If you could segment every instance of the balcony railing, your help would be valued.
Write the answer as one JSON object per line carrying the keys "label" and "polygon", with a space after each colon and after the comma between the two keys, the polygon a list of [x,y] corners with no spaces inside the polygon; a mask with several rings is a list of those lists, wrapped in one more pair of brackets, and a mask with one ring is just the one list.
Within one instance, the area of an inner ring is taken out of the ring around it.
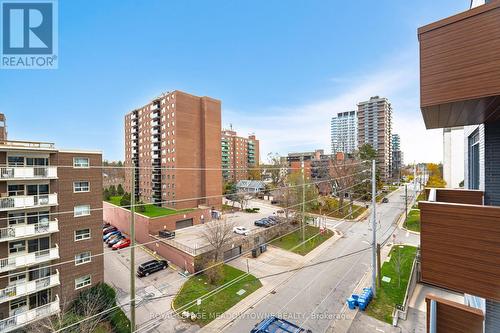
{"label": "balcony railing", "polygon": [[23,311],[3,320],[0,320],[0,332],[3,333],[10,332],[18,329],[26,325],[36,321],[56,314],[60,312],[60,308],[59,299],[57,294],[55,300],[52,302],[30,310]]}
{"label": "balcony railing", "polygon": [[6,167],[0,167],[0,179],[5,180],[13,180],[32,179],[36,179],[57,178],[57,167],[53,166],[27,166],[25,167],[10,166]]}
{"label": "balcony railing", "polygon": [[35,224],[24,224],[11,226],[4,228],[0,228],[0,242],[5,241],[10,241],[22,238],[34,236],[42,234],[53,233],[59,231],[58,226],[58,220],[54,219],[53,221],[40,222]]}
{"label": "balcony railing", "polygon": [[10,285],[3,289],[0,289],[0,304],[14,299],[20,297],[28,295],[39,291],[57,286],[60,284],[59,273],[58,269],[54,274],[35,280],[31,281],[27,281]]}
{"label": "balcony railing", "polygon": [[21,141],[15,140],[9,140],[1,141],[0,139],[0,145],[3,145],[13,147],[33,148],[54,149],[54,143],[44,142]]}
{"label": "balcony railing", "polygon": [[421,280],[426,283],[432,284],[451,290],[493,300],[500,301],[500,227],[500,207],[479,205],[473,203],[482,202],[482,191],[438,189],[429,191],[429,201],[419,201],[421,228]]}
{"label": "balcony railing", "polygon": [[46,194],[30,196],[14,196],[4,197],[0,198],[0,211],[33,208],[44,206],[51,206],[58,205],[58,197],[56,192],[52,194]]}
{"label": "balcony railing", "polygon": [[55,244],[55,247],[49,249],[28,253],[17,254],[6,258],[0,259],[0,272],[4,272],[28,266],[42,263],[48,261],[59,259],[59,249],[57,244]]}

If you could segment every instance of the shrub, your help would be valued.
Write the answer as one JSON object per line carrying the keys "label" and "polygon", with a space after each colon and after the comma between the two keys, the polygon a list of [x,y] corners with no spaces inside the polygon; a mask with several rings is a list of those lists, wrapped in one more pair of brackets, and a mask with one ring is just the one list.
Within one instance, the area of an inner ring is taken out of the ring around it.
{"label": "shrub", "polygon": [[[85,309],[88,303],[92,303],[99,305],[95,308],[96,312],[101,312],[112,307],[116,304],[116,293],[114,289],[108,285],[104,283],[100,283],[87,290],[82,291],[73,303],[73,310],[75,314],[82,315],[89,315],[84,313],[83,309]],[[98,302],[96,303],[96,299]]]}
{"label": "shrub", "polygon": [[121,199],[120,202],[120,206],[124,207],[125,205],[127,208],[129,207],[131,202],[131,198],[129,193],[125,193]]}
{"label": "shrub", "polygon": [[113,332],[118,333],[130,333],[131,331],[131,325],[130,321],[121,309],[118,309],[118,310],[114,312],[110,319],[111,324],[113,328]]}
{"label": "shrub", "polygon": [[146,211],[145,204],[143,201],[139,201],[135,207],[135,211],[139,213],[144,213]]}
{"label": "shrub", "polygon": [[115,186],[113,185],[112,184],[109,188],[110,195],[113,196],[117,196],[117,191]]}
{"label": "shrub", "polygon": [[109,201],[111,196],[109,191],[108,189],[104,189],[103,192],[103,198],[105,201]]}

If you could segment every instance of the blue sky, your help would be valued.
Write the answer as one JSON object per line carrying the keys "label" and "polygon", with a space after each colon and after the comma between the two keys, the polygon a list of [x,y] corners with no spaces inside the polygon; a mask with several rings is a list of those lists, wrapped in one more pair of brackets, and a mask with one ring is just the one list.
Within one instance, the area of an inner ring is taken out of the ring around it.
{"label": "blue sky", "polygon": [[338,112],[355,108],[357,102],[375,95],[387,96],[393,104],[396,131],[402,135],[402,145],[407,160],[439,161],[441,157],[441,131],[425,131],[419,108],[417,27],[468,9],[468,0],[370,1],[294,1],[290,0],[206,1],[135,1],[59,0],[59,68],[55,70],[0,70],[0,111],[7,115],[10,139],[52,141],[62,148],[85,148],[103,150],[105,159],[123,159],[123,116],[132,109],[142,105],[161,92],[179,89],[198,95],[207,95],[223,100],[223,125],[231,123],[243,136],[253,131],[262,141],[262,161],[268,152],[284,153],[306,149],[323,148],[329,152],[329,118]]}

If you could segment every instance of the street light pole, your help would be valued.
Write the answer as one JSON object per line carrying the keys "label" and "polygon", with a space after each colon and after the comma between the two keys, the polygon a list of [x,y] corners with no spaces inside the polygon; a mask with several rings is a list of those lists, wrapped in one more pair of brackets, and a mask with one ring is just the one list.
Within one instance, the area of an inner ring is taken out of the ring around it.
{"label": "street light pole", "polygon": [[376,273],[377,263],[376,261],[377,255],[376,228],[376,161],[372,159],[372,287],[374,298],[376,295]]}
{"label": "street light pole", "polygon": [[136,312],[135,314],[136,306],[135,297],[136,293],[135,278],[135,244],[136,246],[135,237],[135,177],[135,163],[132,163],[131,174],[132,172],[131,183],[130,208],[131,215],[130,232],[130,242],[131,240],[130,249],[130,311],[131,331],[134,332],[136,328]]}
{"label": "street light pole", "polygon": [[408,205],[407,198],[407,184],[405,184],[405,221],[406,221],[408,214],[407,209]]}
{"label": "street light pole", "polygon": [[304,156],[301,156],[301,161],[302,181],[302,240],[304,243],[305,239],[305,179],[304,160]]}

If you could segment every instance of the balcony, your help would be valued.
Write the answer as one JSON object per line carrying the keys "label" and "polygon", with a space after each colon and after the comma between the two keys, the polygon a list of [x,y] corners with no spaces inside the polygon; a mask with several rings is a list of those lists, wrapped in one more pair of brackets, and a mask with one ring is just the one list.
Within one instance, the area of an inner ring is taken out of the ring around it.
{"label": "balcony", "polygon": [[43,263],[52,260],[59,259],[59,249],[57,243],[54,247],[49,249],[28,253],[17,254],[0,260],[0,272],[4,272],[20,268]]}
{"label": "balcony", "polygon": [[57,295],[54,301],[50,303],[44,305],[30,310],[23,311],[8,318],[0,320],[0,332],[3,333],[10,332],[21,328],[26,325],[36,321],[56,314],[60,312],[60,308],[59,299]]}
{"label": "balcony", "polygon": [[0,303],[7,302],[19,297],[26,296],[30,294],[57,286],[60,284],[59,273],[58,269],[54,274],[35,280],[31,281],[27,281],[10,285],[3,289],[0,289]]}
{"label": "balcony", "polygon": [[12,226],[0,229],[0,242],[9,241],[29,237],[52,233],[58,232],[58,220],[56,219],[53,221],[42,222],[35,224],[24,224]]}
{"label": "balcony", "polygon": [[421,76],[420,81],[421,109],[427,129],[471,125],[492,122],[500,118],[500,57],[500,31],[498,23],[500,19],[500,0],[491,2],[427,25],[418,29],[418,36],[420,44],[420,62]]}
{"label": "balcony", "polygon": [[41,207],[58,205],[58,197],[56,192],[52,194],[48,194],[29,196],[20,196],[0,197],[0,211],[5,211],[21,209],[25,209]]}
{"label": "balcony", "polygon": [[43,179],[57,179],[57,167],[53,166],[42,166],[12,167],[0,167],[0,180],[20,180]]}
{"label": "balcony", "polygon": [[458,292],[465,293],[500,302],[500,236],[500,207],[482,205],[482,192],[478,191],[439,189],[431,189],[429,193],[429,201],[423,201],[419,202],[421,218],[421,281]]}

